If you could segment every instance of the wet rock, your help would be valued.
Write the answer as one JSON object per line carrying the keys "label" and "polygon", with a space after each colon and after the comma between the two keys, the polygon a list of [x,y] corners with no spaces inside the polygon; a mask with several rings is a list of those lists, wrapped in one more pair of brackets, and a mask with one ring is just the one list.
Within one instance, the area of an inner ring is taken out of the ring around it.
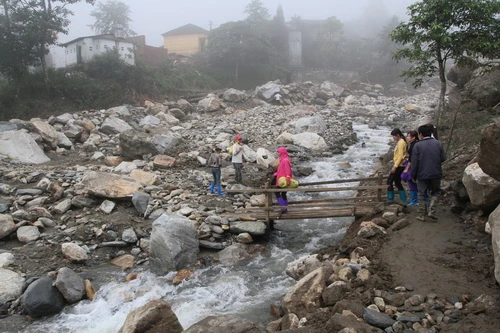
{"label": "wet rock", "polygon": [[247,233],[242,233],[238,235],[236,239],[240,243],[246,244],[253,243],[254,240],[253,239],[251,235]]}
{"label": "wet rock", "polygon": [[164,214],[152,223],[153,228],[151,234],[151,253],[150,262],[152,271],[158,274],[164,274],[170,271],[175,271],[186,267],[192,264],[196,261],[199,250],[199,244],[195,230],[190,220],[177,214]]}
{"label": "wet rock", "polygon": [[85,293],[85,284],[83,279],[79,275],[69,268],[65,267],[59,269],[56,280],[54,284],[55,286],[60,292],[64,298],[68,303],[74,303],[82,299]]}
{"label": "wet rock", "polygon": [[306,275],[320,267],[322,265],[318,258],[318,254],[313,254],[315,255],[310,255],[304,256],[288,264],[287,265],[285,272],[287,275],[298,281],[299,280]]}
{"label": "wet rock", "polygon": [[27,313],[32,317],[37,318],[57,314],[63,309],[65,302],[64,298],[57,288],[53,286],[53,280],[49,277],[42,277],[29,285],[22,297],[22,304]]}
{"label": "wet rock", "polygon": [[122,327],[120,328],[119,333],[130,333],[159,332],[180,333],[184,331],[176,316],[168,303],[163,300],[153,300],[138,308],[129,313]]}
{"label": "wet rock", "polygon": [[242,233],[247,233],[253,236],[257,236],[264,235],[267,229],[265,223],[258,221],[254,221],[256,222],[232,222],[230,225],[230,232],[239,234]]}
{"label": "wet rock", "polygon": [[234,316],[228,315],[226,316],[211,316],[207,317],[196,323],[183,332],[185,333],[262,333],[254,324],[247,320],[236,317]]}
{"label": "wet rock", "polygon": [[136,258],[132,255],[126,254],[115,258],[111,261],[111,265],[112,264],[119,267],[124,271],[130,269],[134,267],[135,259]]}
{"label": "wet rock", "polygon": [[224,245],[222,243],[214,242],[203,240],[199,240],[199,246],[207,249],[220,250],[224,249]]}

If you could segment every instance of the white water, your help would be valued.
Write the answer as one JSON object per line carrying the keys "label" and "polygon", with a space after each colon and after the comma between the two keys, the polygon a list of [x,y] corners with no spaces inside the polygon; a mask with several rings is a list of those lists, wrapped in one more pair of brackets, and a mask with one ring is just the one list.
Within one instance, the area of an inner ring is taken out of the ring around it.
{"label": "white water", "polygon": [[[151,300],[162,298],[169,303],[184,328],[188,327],[207,316],[214,315],[234,314],[262,325],[274,319],[269,315],[269,304],[279,300],[296,282],[285,274],[286,265],[300,257],[323,247],[336,244],[342,237],[353,218],[336,218],[334,219],[284,220],[276,221],[275,228],[269,244],[270,252],[256,257],[248,265],[230,268],[217,265],[197,271],[191,279],[178,286],[171,285],[171,276],[156,276],[148,272],[141,272],[138,279],[128,282],[111,282],[100,288],[94,301],[81,301],[77,305],[65,308],[63,313],[47,320],[38,322],[27,328],[24,332],[116,333],[123,324],[128,313]],[[310,182],[346,178],[368,177],[379,164],[379,157],[387,152],[390,137],[388,128],[374,130],[359,124],[353,127],[358,135],[359,142],[343,154],[313,162],[309,165],[316,171],[310,176],[298,180],[302,182]],[[124,274],[113,273],[116,281],[123,281]],[[349,162],[352,167],[341,169],[338,163]],[[289,194],[289,201],[306,195]],[[346,195],[345,192],[330,192],[332,196]],[[361,148],[363,141],[366,146]]]}

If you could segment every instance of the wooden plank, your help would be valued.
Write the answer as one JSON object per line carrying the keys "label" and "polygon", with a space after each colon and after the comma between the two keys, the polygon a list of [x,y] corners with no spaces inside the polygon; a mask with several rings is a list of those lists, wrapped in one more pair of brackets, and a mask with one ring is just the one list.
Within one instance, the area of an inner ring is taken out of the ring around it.
{"label": "wooden plank", "polygon": [[371,190],[385,189],[386,185],[374,185],[372,186],[359,186],[347,187],[325,188],[306,188],[302,187],[294,188],[277,188],[263,189],[259,188],[249,189],[229,190],[225,190],[226,193],[267,193],[272,192],[270,193],[281,192],[297,192],[306,193],[321,192],[344,191]]}
{"label": "wooden plank", "polygon": [[[287,213],[275,212],[270,212],[271,219],[275,220],[280,219],[309,219],[318,218],[341,217],[347,217],[351,216],[356,217],[363,216],[370,213],[373,209],[370,207],[356,207],[352,206],[339,209],[331,209],[309,210],[296,211],[288,209],[290,210]],[[254,213],[248,214],[262,221],[265,217],[264,211],[260,213]]]}

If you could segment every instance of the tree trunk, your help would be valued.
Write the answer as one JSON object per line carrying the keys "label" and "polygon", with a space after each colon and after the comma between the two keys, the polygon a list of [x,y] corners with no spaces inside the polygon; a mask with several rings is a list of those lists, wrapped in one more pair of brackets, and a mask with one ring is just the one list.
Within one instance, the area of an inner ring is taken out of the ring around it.
{"label": "tree trunk", "polygon": [[445,107],[445,99],[447,88],[447,82],[445,72],[445,59],[442,58],[441,52],[440,48],[438,48],[437,53],[437,58],[439,74],[440,82],[440,93],[437,113],[436,118],[436,127],[440,125],[441,117]]}

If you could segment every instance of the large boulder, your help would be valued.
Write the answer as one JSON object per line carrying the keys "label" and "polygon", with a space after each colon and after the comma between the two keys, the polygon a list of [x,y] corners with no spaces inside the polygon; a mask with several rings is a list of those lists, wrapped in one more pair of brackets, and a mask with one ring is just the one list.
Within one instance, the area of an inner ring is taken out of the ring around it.
{"label": "large boulder", "polygon": [[37,318],[53,315],[59,313],[63,308],[65,304],[64,298],[57,288],[53,286],[53,280],[49,277],[42,277],[29,285],[22,297],[22,304],[27,313],[32,317]]}
{"label": "large boulder", "polygon": [[22,294],[22,290],[24,282],[24,278],[19,274],[13,271],[4,268],[0,268],[0,281],[3,281],[0,284],[0,304],[16,299]]}
{"label": "large boulder", "polygon": [[493,107],[500,103],[500,65],[492,69],[485,70],[481,68],[475,70],[472,78],[465,86],[466,92],[470,97],[478,102],[482,106],[486,108],[489,107]]}
{"label": "large boulder", "polygon": [[49,162],[50,160],[44,153],[42,149],[38,145],[31,135],[24,130],[18,131],[10,131],[0,132],[0,154],[6,156],[14,161],[27,164],[40,164]]}
{"label": "large boulder", "polygon": [[478,163],[481,169],[487,174],[500,182],[500,124],[496,123],[488,126],[483,130],[481,139],[479,152],[478,157]]}
{"label": "large boulder", "polygon": [[458,88],[462,89],[463,87],[464,89],[465,84],[470,81],[471,78],[474,71],[474,68],[470,66],[459,66],[455,64],[450,67],[450,69],[446,75],[447,80],[448,80],[456,84]]}
{"label": "large boulder", "polygon": [[294,313],[300,318],[304,317],[309,313],[320,307],[321,303],[321,297],[323,292],[327,286],[326,282],[332,273],[331,269],[326,267],[322,267],[313,271],[304,277],[287,293],[283,299],[283,306],[287,313]]}
{"label": "large boulder", "polygon": [[256,325],[249,321],[244,319],[229,315],[224,316],[210,316],[203,319],[193,325],[183,332],[186,333],[261,333],[261,330],[256,327]]}
{"label": "large boulder", "polygon": [[199,250],[199,244],[196,231],[191,220],[177,214],[163,214],[153,222],[150,243],[151,254],[150,259],[152,271],[157,274],[165,274],[171,271],[179,270],[187,267],[196,261]]}
{"label": "large boulder", "polygon": [[119,118],[112,116],[108,117],[108,119],[107,117],[101,126],[100,131],[105,134],[110,135],[112,135],[124,132],[128,130],[131,130],[132,128],[127,122]]}
{"label": "large boulder", "polygon": [[314,151],[325,151],[328,147],[323,137],[322,137],[315,133],[309,132],[302,133],[296,134],[292,136],[293,144]]}
{"label": "large boulder", "polygon": [[119,136],[121,152],[122,156],[129,159],[134,159],[138,158],[142,159],[144,155],[151,155],[164,154],[170,149],[176,146],[179,142],[178,137],[169,132],[153,134],[133,130],[122,132]]}
{"label": "large boulder", "polygon": [[276,81],[274,82],[271,81],[261,86],[256,87],[255,92],[256,95],[260,98],[266,101],[271,101],[274,95],[280,92],[280,86]]}
{"label": "large boulder", "polygon": [[119,331],[119,333],[161,333],[165,332],[172,333],[179,333],[183,332],[183,328],[179,322],[178,319],[168,303],[161,299],[151,301],[129,313],[123,325]]}
{"label": "large boulder", "polygon": [[295,133],[311,132],[316,133],[321,133],[325,131],[326,129],[326,124],[324,120],[321,116],[314,116],[312,117],[307,117],[299,118],[295,123]]}
{"label": "large boulder", "polygon": [[494,270],[495,277],[498,283],[500,283],[500,205],[489,215],[488,222],[491,227],[492,245],[494,256],[495,269]]}
{"label": "large boulder", "polygon": [[478,163],[473,163],[464,170],[462,181],[468,193],[471,203],[481,209],[488,211],[494,210],[500,202],[500,181],[498,181],[486,174],[480,167]]}
{"label": "large boulder", "polygon": [[232,88],[230,88],[223,93],[223,100],[229,102],[240,102],[244,101],[247,97],[245,93],[245,92]]}
{"label": "large boulder", "polygon": [[201,111],[210,112],[216,111],[224,107],[224,105],[215,95],[211,94],[210,94],[205,98],[203,99],[198,102],[198,107]]}
{"label": "large boulder", "polygon": [[131,198],[135,192],[139,191],[142,187],[142,185],[131,178],[114,174],[91,171],[84,176],[80,184],[81,190],[81,194],[85,193],[101,197],[115,199]]}

